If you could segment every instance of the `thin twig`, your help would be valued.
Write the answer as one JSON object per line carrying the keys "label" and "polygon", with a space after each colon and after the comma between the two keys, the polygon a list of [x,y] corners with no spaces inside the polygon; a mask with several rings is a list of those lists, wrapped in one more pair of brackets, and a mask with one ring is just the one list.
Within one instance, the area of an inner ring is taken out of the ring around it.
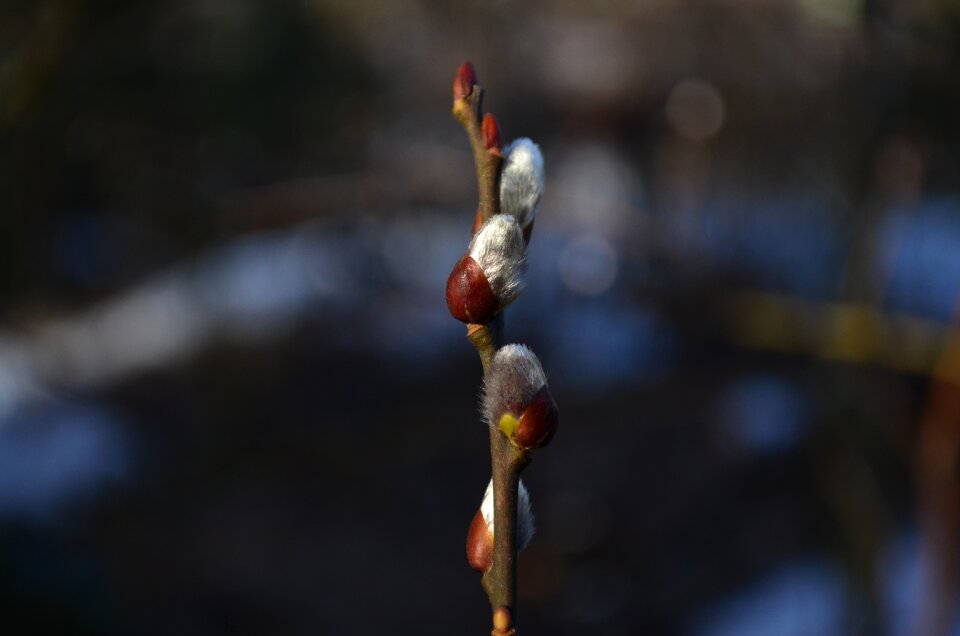
{"label": "thin twig", "polygon": [[517,555],[517,513],[519,478],[520,473],[530,460],[530,454],[515,447],[499,429],[491,426],[490,434],[494,503],[494,555],[492,568],[484,574],[482,582],[493,608],[508,607],[516,617]]}
{"label": "thin twig", "polygon": [[[508,608],[507,617],[516,617],[517,513],[519,474],[530,461],[529,454],[515,447],[497,427],[490,426],[490,437],[494,502],[494,551],[492,567],[483,575],[482,583],[495,614],[499,608]],[[481,213],[483,222],[499,212],[499,174],[502,158],[485,147],[481,125],[482,88],[475,84],[469,96],[454,101],[453,114],[465,129],[473,151],[477,174]],[[496,351],[505,344],[503,312],[485,325],[473,324],[468,326],[467,337],[478,351],[486,378]]]}
{"label": "thin twig", "polygon": [[[530,454],[515,447],[498,428],[490,426],[490,437],[495,519],[494,549],[493,566],[484,576],[482,583],[493,608],[506,607],[516,614],[517,515],[519,474],[530,461]],[[478,351],[486,374],[496,350],[503,345],[503,316],[501,312],[489,325],[469,325],[468,337]]]}
{"label": "thin twig", "polygon": [[483,92],[482,87],[475,85],[470,95],[463,99],[455,100],[452,110],[454,116],[461,124],[467,133],[473,154],[477,175],[481,214],[484,222],[499,211],[499,171],[502,161],[502,157],[488,151],[484,144],[481,126],[481,115]]}

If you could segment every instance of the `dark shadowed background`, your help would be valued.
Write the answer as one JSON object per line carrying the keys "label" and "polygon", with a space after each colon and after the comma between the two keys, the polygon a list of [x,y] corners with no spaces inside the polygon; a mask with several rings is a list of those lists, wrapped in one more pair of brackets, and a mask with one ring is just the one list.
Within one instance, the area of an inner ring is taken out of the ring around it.
{"label": "dark shadowed background", "polygon": [[738,636],[955,635],[960,519],[960,332],[953,327],[960,290],[960,4],[946,0],[674,0],[579,2],[312,0],[8,0],[0,6],[0,623],[3,634],[484,634],[490,629],[486,598],[464,557],[464,534],[490,477],[486,431],[477,414],[480,364],[442,298],[446,276],[467,245],[477,190],[466,137],[449,113],[454,72],[472,59],[506,139],[530,135],[544,150],[547,184],[530,250],[529,290],[506,314],[508,338],[537,350],[561,409],[561,431],[525,473],[541,530],[520,561],[520,623],[523,634]]}

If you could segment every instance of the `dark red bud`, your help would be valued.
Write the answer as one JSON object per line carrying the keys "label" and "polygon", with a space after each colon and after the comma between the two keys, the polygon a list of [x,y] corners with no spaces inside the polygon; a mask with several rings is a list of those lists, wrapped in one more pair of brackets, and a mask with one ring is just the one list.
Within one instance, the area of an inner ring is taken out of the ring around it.
{"label": "dark red bud", "polygon": [[466,98],[472,93],[474,85],[478,84],[474,67],[471,62],[467,61],[460,66],[457,72],[453,86],[453,91],[454,99],[458,100]]}
{"label": "dark red bud", "polygon": [[479,231],[483,224],[482,210],[478,207],[475,217],[472,229],[471,230],[471,236],[475,235]]}
{"label": "dark red bud", "polygon": [[558,426],[558,408],[547,385],[544,385],[536,394],[522,415],[512,436],[513,441],[522,448],[537,448],[547,445],[551,440]]}
{"label": "dark red bud", "polygon": [[482,121],[482,130],[484,146],[490,152],[502,157],[501,148],[501,141],[500,128],[498,122],[492,114],[486,113]]}
{"label": "dark red bud", "polygon": [[489,531],[481,510],[478,509],[469,527],[466,545],[467,560],[471,568],[479,572],[484,573],[492,566],[494,545],[492,536]]}
{"label": "dark red bud", "polygon": [[468,255],[464,255],[456,264],[447,281],[446,294],[446,299],[449,311],[456,318],[465,323],[485,323],[491,319],[500,308],[500,304],[491,287],[482,269],[476,261]]}

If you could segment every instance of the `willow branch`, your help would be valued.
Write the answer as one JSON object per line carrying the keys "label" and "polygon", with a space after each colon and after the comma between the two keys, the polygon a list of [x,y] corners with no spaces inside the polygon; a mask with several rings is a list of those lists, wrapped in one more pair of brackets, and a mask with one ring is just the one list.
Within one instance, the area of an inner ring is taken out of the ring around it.
{"label": "willow branch", "polygon": [[[497,427],[491,426],[489,430],[491,453],[495,525],[493,565],[483,577],[482,584],[488,595],[492,608],[507,607],[515,613],[517,578],[516,574],[517,558],[517,520],[519,477],[522,470],[530,461],[530,454],[515,447]],[[469,325],[468,338],[477,350],[486,375],[496,351],[503,345],[503,314],[501,313],[487,325]]]}
{"label": "willow branch", "polygon": [[467,327],[467,337],[476,349],[480,357],[484,375],[486,376],[495,353],[504,344],[503,331],[503,317],[502,312],[488,324],[472,324]]}
{"label": "willow branch", "polygon": [[[517,449],[496,426],[490,426],[490,438],[494,507],[494,550],[492,567],[483,575],[482,583],[496,616],[516,616],[517,558],[517,513],[519,478],[520,472],[529,462],[529,454]],[[499,174],[502,161],[498,139],[493,152],[485,141],[481,122],[483,89],[475,83],[469,95],[454,100],[452,112],[466,132],[473,152],[478,182],[481,220],[485,221],[500,211],[499,190]],[[478,351],[486,378],[495,353],[505,343],[502,312],[486,324],[472,324],[468,326],[468,338]],[[504,633],[513,633],[513,627],[508,619]],[[498,608],[509,608],[505,613]]]}
{"label": "willow branch", "polygon": [[502,158],[497,154],[489,152],[484,143],[481,125],[483,88],[475,84],[469,96],[454,101],[452,112],[455,118],[460,122],[467,134],[474,157],[477,176],[481,214],[484,222],[499,211],[499,174]]}
{"label": "willow branch", "polygon": [[493,608],[508,607],[516,614],[517,562],[517,525],[518,491],[520,473],[530,460],[530,454],[515,447],[497,427],[490,427],[490,434],[495,520],[493,566],[483,577],[482,583]]}

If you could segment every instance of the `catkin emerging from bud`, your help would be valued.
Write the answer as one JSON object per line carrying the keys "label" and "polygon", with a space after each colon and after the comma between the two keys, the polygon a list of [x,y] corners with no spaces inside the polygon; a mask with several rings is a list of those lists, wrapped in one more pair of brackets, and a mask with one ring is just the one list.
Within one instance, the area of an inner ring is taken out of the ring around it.
{"label": "catkin emerging from bud", "polygon": [[459,320],[469,323],[485,323],[516,299],[521,293],[526,265],[525,256],[525,242],[521,231],[514,218],[503,215],[496,215],[485,223],[473,238],[468,251],[455,266],[447,282],[446,299],[451,314]]}
{"label": "catkin emerging from bud", "polygon": [[504,161],[501,174],[500,191],[501,213],[513,216],[524,231],[534,221],[539,203],[544,187],[544,171],[542,155],[537,145],[528,138],[518,138],[504,149]]}
{"label": "catkin emerging from bud", "polygon": [[[491,567],[493,560],[495,529],[493,483],[492,478],[485,492],[482,502],[469,527],[466,545],[467,560],[470,566],[478,572],[486,572]],[[529,494],[524,484],[520,480],[518,489],[517,508],[517,552],[527,548],[535,533],[535,524]]]}
{"label": "catkin emerging from bud", "polygon": [[[533,506],[530,502],[530,494],[521,479],[520,487],[517,491],[517,551],[524,550],[530,544],[537,529],[533,516]],[[487,524],[487,531],[493,536],[495,529],[493,514],[493,480],[491,479],[483,496],[483,501],[480,505],[480,513],[483,517],[483,521]]]}
{"label": "catkin emerging from bud", "polygon": [[489,425],[498,427],[516,446],[525,449],[536,448],[546,445],[552,438],[558,426],[558,410],[546,382],[546,378],[539,361],[530,349],[522,345],[511,344],[503,347],[495,354],[484,382],[483,414]]}
{"label": "catkin emerging from bud", "polygon": [[[535,533],[535,522],[528,490],[521,479],[519,485],[517,503],[517,547],[518,551],[525,549],[531,541]],[[485,492],[480,510],[489,531],[492,536],[495,530],[493,483],[492,478]]]}
{"label": "catkin emerging from bud", "polygon": [[525,246],[521,230],[516,221],[511,217],[503,215],[495,215],[486,222],[472,239],[469,249],[469,254],[477,263],[483,271],[492,290],[500,301],[502,309],[516,300],[522,291],[524,282],[523,277],[526,271]]}
{"label": "catkin emerging from bud", "polygon": [[485,379],[484,390],[483,413],[488,423],[495,426],[503,414],[509,412],[519,417],[539,389],[546,384],[546,378],[539,360],[526,345],[510,344],[499,349],[493,359],[490,370]]}

